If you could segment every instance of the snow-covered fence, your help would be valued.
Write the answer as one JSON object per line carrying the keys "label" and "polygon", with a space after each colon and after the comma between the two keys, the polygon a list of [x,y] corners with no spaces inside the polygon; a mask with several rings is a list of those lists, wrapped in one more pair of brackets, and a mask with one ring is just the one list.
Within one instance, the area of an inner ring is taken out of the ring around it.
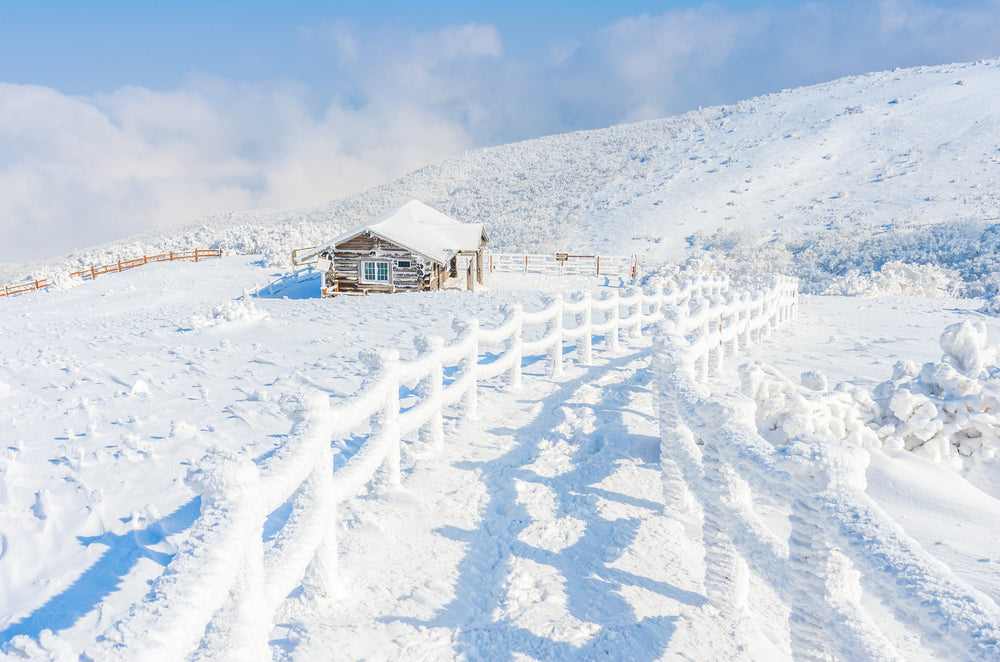
{"label": "snow-covered fence", "polygon": [[[564,352],[569,342],[580,364],[591,363],[594,336],[604,336],[603,348],[615,349],[624,338],[639,336],[648,325],[678,315],[712,327],[713,320],[687,314],[693,300],[722,297],[730,289],[727,277],[703,275],[676,285],[617,290],[600,299],[586,292],[568,299],[560,295],[551,296],[542,310],[527,313],[520,304],[507,307],[504,321],[495,328],[485,328],[474,318],[454,321],[455,337],[450,343],[435,335],[415,338],[416,358],[402,362],[396,350],[364,351],[360,358],[368,373],[356,395],[333,402],[321,393],[286,400],[282,406],[295,422],[285,441],[260,465],[233,455],[211,453],[189,477],[189,484],[201,497],[201,513],[189,537],[144,601],[136,604],[87,651],[93,660],[181,659],[195,652],[197,658],[252,660],[269,658],[265,638],[278,607],[297,586],[309,598],[332,596],[337,590],[336,513],[338,504],[360,492],[373,480],[399,485],[401,440],[415,438],[439,449],[444,444],[443,415],[448,408],[457,407],[459,415],[472,419],[476,415],[477,391],[481,382],[501,377],[506,387],[519,387],[524,356],[546,355],[548,374],[557,375],[563,370]],[[368,436],[364,444],[335,471],[331,442],[359,432]],[[282,528],[267,540],[263,535],[265,523],[273,513],[290,505]],[[401,408],[400,389],[414,394]],[[499,355],[482,353],[485,348],[501,348]]]}
{"label": "snow-covered fence", "polygon": [[[686,321],[664,321],[656,342],[655,359],[659,376],[661,451],[665,495],[670,506],[686,509],[694,498],[701,504],[706,562],[705,586],[710,602],[737,622],[747,615],[750,570],[765,580],[790,607],[789,631],[794,652],[803,659],[900,659],[893,646],[861,606],[865,590],[892,609],[902,621],[919,624],[921,630],[938,632],[936,640],[923,642],[950,660],[1000,660],[1000,608],[988,597],[964,583],[914,541],[864,493],[867,454],[856,446],[812,436],[795,439],[778,449],[757,434],[751,402],[712,395],[706,387],[707,377],[738,347],[794,314],[794,294],[779,284],[762,293],[688,306],[694,311]],[[754,493],[788,504],[789,535],[776,536],[764,515],[754,508]]]}
{"label": "snow-covered fence", "polygon": [[510,272],[527,274],[532,273],[551,275],[615,275],[629,279],[636,279],[638,264],[637,256],[589,255],[581,255],[565,253],[541,254],[488,253],[486,257],[486,264],[489,272]]}

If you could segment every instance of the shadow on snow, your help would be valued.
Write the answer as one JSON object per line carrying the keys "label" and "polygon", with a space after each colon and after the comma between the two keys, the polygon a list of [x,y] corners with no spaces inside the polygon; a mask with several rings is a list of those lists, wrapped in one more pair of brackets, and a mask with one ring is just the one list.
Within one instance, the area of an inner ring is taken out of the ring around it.
{"label": "shadow on snow", "polygon": [[95,543],[107,546],[107,550],[84,573],[62,592],[54,596],[24,619],[11,625],[0,633],[0,644],[20,635],[26,635],[35,638],[45,629],[57,632],[73,626],[80,619],[99,605],[103,600],[120,586],[123,580],[141,558],[146,558],[166,567],[173,555],[149,549],[170,535],[191,526],[200,513],[200,497],[196,497],[172,513],[140,529],[136,529],[124,534],[105,533],[99,536],[76,538],[84,546]]}
{"label": "shadow on snow", "polygon": [[[675,630],[676,616],[639,617],[619,591],[623,586],[636,586],[691,606],[705,605],[705,596],[610,566],[636,540],[642,520],[638,518],[606,520],[599,515],[599,500],[611,500],[660,513],[661,504],[594,487],[616,470],[615,459],[629,457],[651,464],[658,463],[658,439],[629,433],[622,420],[618,400],[643,387],[649,372],[640,371],[606,394],[601,403],[591,404],[568,401],[578,389],[597,380],[604,373],[622,369],[636,357],[632,354],[587,368],[583,375],[559,384],[557,389],[542,401],[539,416],[520,429],[495,428],[492,433],[512,436],[517,442],[508,453],[492,461],[456,465],[480,474],[489,495],[481,525],[475,531],[443,526],[437,533],[467,544],[469,550],[460,565],[455,598],[431,620],[385,617],[384,621],[406,622],[417,626],[450,628],[456,631],[456,650],[472,659],[513,660],[518,653],[542,659],[627,659],[636,661],[660,659]],[[556,568],[565,581],[566,609],[576,620],[597,625],[599,630],[581,647],[533,633],[509,620],[494,620],[493,613],[501,606],[512,558],[518,557]],[[585,532],[576,542],[556,553],[523,543],[517,537],[534,521],[526,506],[517,499],[516,480],[546,484],[557,497],[557,517],[569,515],[585,520]],[[538,458],[541,441],[566,420],[565,410],[590,407],[597,418],[597,429],[584,437],[568,439],[574,446],[574,468],[553,478],[543,477],[524,467]]]}

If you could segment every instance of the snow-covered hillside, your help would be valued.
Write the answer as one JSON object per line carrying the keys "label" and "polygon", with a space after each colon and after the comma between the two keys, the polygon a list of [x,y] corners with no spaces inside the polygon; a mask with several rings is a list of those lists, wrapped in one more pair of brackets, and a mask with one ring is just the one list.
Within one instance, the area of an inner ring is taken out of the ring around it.
{"label": "snow-covered hillside", "polygon": [[[506,251],[596,251],[608,254],[637,254],[651,262],[679,258],[708,248],[738,255],[741,271],[763,261],[800,273],[808,291],[857,291],[872,283],[842,282],[853,268],[863,275],[894,260],[939,264],[973,282],[992,269],[1000,241],[994,228],[1000,212],[1000,60],[869,74],[761,97],[732,106],[708,108],[667,119],[549,137],[471,152],[416,171],[394,182],[314,209],[238,212],[76,253],[72,258],[44,266],[7,268],[8,281],[31,272],[48,276],[55,266],[103,264],[119,257],[183,248],[220,246],[237,252],[261,254],[269,265],[288,265],[290,249],[326,240],[344,228],[416,198],[462,220],[485,222],[495,248]],[[969,294],[992,294],[997,285],[974,283]],[[944,274],[943,289],[956,288],[955,273]],[[926,250],[929,243],[942,245],[941,253]]]}

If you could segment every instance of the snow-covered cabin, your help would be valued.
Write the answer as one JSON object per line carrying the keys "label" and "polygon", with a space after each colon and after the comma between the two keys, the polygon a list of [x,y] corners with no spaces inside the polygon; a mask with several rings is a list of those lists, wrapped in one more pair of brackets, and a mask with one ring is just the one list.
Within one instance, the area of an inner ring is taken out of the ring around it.
{"label": "snow-covered cabin", "polygon": [[473,289],[473,280],[481,284],[483,275],[483,248],[488,239],[482,223],[462,223],[417,200],[412,200],[404,205],[347,231],[316,249],[319,270],[324,273],[323,296],[345,293],[438,290],[449,277],[458,277],[458,256],[472,257],[466,279],[468,288]]}

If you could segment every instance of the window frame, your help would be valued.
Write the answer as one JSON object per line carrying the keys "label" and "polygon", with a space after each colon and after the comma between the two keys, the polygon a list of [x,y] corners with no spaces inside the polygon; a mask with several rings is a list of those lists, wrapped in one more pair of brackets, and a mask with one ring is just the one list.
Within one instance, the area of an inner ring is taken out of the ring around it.
{"label": "window frame", "polygon": [[[359,279],[361,283],[368,284],[392,284],[392,266],[390,260],[378,259],[364,259],[359,261]],[[373,264],[375,279],[369,279],[366,275],[366,270],[365,268],[367,264]],[[384,280],[378,279],[379,271],[379,265],[385,265],[386,278]]]}

